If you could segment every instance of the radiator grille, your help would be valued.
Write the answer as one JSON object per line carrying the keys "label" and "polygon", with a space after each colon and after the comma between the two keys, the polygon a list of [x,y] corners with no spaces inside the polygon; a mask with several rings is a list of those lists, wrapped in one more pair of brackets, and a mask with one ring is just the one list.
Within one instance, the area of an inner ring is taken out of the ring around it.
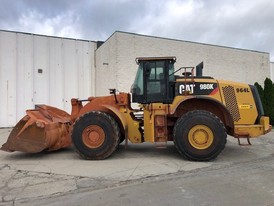
{"label": "radiator grille", "polygon": [[222,88],[224,95],[225,102],[226,106],[233,118],[233,120],[237,122],[238,121],[241,119],[239,111],[239,107],[238,106],[234,89],[232,86],[226,86]]}

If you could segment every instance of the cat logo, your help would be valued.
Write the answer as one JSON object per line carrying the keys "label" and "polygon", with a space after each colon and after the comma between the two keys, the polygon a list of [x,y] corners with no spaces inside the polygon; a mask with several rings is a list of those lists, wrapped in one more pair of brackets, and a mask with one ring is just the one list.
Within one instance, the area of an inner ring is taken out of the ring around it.
{"label": "cat logo", "polygon": [[183,84],[179,86],[179,94],[184,94],[186,92],[190,92],[192,95],[194,93],[194,89],[195,85],[193,84],[187,84],[185,85]]}
{"label": "cat logo", "polygon": [[187,83],[189,84],[179,83],[177,92],[178,90],[179,95],[193,94],[194,95],[214,95],[217,91],[218,93],[218,87],[216,83],[207,82],[205,83],[193,82],[195,83]]}

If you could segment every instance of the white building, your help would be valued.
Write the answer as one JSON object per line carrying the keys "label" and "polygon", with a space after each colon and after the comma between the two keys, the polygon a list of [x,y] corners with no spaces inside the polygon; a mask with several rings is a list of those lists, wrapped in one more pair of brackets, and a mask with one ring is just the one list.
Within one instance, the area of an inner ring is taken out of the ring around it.
{"label": "white building", "polygon": [[[70,99],[73,97],[86,98],[89,96],[107,95],[109,88],[116,88],[120,91],[129,92],[137,69],[135,58],[141,56],[177,56],[177,62],[175,66],[195,66],[202,61],[204,61],[204,74],[210,76],[220,79],[224,79],[245,82],[252,84],[256,82],[262,83],[266,77],[270,77],[270,70],[269,53],[263,52],[253,51],[170,39],[135,34],[122,32],[116,32],[101,45],[100,42],[54,37],[7,31],[0,31],[0,112],[0,127],[7,127],[14,126],[24,115],[26,109],[34,108],[34,104],[48,104],[70,112]],[[272,80],[273,78],[273,67],[272,69]]]}
{"label": "white building", "polygon": [[273,83],[274,81],[274,62],[270,62],[270,67],[271,79]]}
{"label": "white building", "polygon": [[44,36],[14,32],[0,31],[0,106],[0,127],[5,127],[14,126],[25,114],[25,110],[34,108],[34,104],[50,104],[70,112],[70,99],[73,97],[87,97],[94,94],[94,88],[91,84],[94,80],[94,59],[96,46],[95,42],[71,39]]}
{"label": "white building", "polygon": [[[134,61],[136,57],[145,56],[177,56],[177,62],[174,67],[189,66],[195,66],[204,60],[204,74],[219,79],[223,79],[253,84],[256,82],[262,83],[266,77],[270,77],[270,66],[269,53],[220,46],[197,43],[185,41],[170,39],[147,36],[122,32],[115,32],[105,43],[96,50],[96,82],[95,86],[96,90],[96,95],[107,94],[109,88],[116,88],[123,91],[130,91],[130,86],[134,79],[137,67],[135,61]],[[102,84],[102,80],[106,80],[104,84]]]}

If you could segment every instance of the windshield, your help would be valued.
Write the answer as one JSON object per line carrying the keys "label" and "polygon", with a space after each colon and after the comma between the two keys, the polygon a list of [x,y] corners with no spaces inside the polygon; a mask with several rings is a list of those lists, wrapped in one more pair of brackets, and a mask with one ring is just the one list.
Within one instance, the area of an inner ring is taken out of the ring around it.
{"label": "windshield", "polygon": [[169,82],[174,82],[175,81],[174,74],[174,65],[175,64],[171,63],[169,65]]}
{"label": "windshield", "polygon": [[138,68],[137,74],[136,75],[135,80],[132,86],[132,90],[131,92],[136,94],[139,95],[143,95],[143,69],[141,65],[141,63]]}

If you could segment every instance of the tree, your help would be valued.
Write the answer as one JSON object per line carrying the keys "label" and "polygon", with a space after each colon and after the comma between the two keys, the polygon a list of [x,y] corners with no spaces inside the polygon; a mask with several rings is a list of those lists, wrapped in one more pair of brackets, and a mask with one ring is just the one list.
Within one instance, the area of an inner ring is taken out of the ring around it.
{"label": "tree", "polygon": [[261,99],[262,105],[263,103],[263,108],[265,108],[265,103],[264,94],[264,90],[262,86],[257,82],[253,85],[255,85],[257,89]]}
{"label": "tree", "polygon": [[268,78],[267,77],[264,83],[264,96],[266,111],[266,115],[270,116],[271,124],[274,124],[274,86],[272,81]]}
{"label": "tree", "polygon": [[274,85],[270,78],[266,78],[264,82],[264,88],[256,82],[255,85],[257,87],[259,94],[261,98],[264,109],[265,115],[269,116],[270,118],[270,122],[273,126],[274,124]]}

